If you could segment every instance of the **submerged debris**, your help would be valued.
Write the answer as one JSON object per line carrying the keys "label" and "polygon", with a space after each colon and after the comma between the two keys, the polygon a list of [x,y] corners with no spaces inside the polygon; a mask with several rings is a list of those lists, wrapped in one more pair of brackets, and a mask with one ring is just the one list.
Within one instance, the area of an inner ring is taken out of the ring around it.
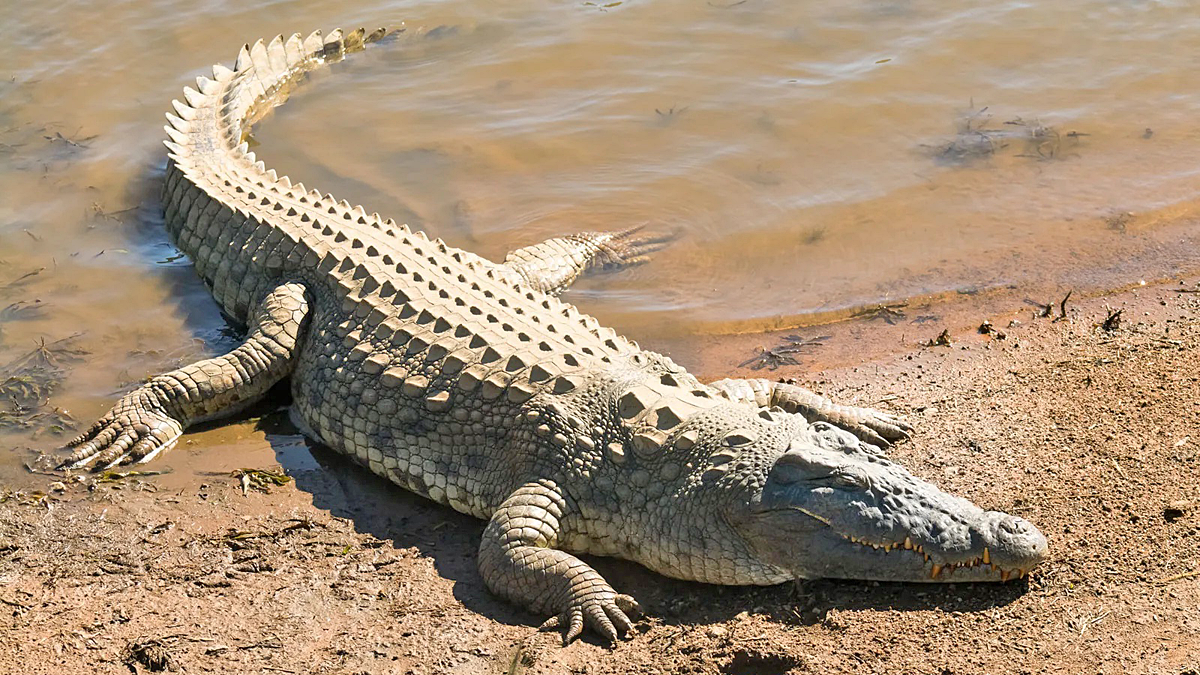
{"label": "submerged debris", "polygon": [[886,304],[882,303],[859,310],[852,315],[852,318],[861,318],[865,317],[869,320],[874,320],[881,319],[890,325],[895,325],[897,321],[906,318],[905,309],[908,305],[907,301],[898,303]]}
{"label": "submerged debris", "polygon": [[990,120],[987,106],[976,110],[972,104],[971,109],[959,119],[955,136],[949,142],[933,147],[935,157],[939,162],[957,165],[969,164],[977,160],[990,157],[1007,144],[999,130],[986,128]]}
{"label": "submerged debris", "polygon": [[270,470],[244,468],[233,471],[232,476],[236,478],[240,478],[243,495],[247,494],[251,488],[269,494],[271,486],[282,486],[292,481],[291,477],[285,474],[281,468],[274,471]]}
{"label": "submerged debris", "polygon": [[[83,153],[92,149],[91,142],[96,139],[98,135],[82,136],[80,128],[69,134],[65,134],[60,131],[52,130],[49,125],[38,130],[45,144],[35,150],[39,158],[21,167],[27,169],[37,168],[33,162],[40,163],[43,169],[50,165],[74,162]],[[32,137],[26,137],[26,141],[37,141]]]}
{"label": "submerged debris", "polygon": [[766,368],[773,371],[781,366],[790,365],[800,365],[794,355],[809,347],[819,347],[825,341],[829,339],[829,334],[812,338],[805,338],[797,334],[793,334],[783,337],[783,343],[771,348],[758,347],[756,355],[741,363],[738,367],[749,367],[754,370],[759,370]]}
{"label": "submerged debris", "polygon": [[1011,145],[1020,147],[1015,156],[1045,160],[1061,157],[1067,144],[1073,144],[1089,134],[1077,131],[1060,132],[1056,127],[1044,124],[1037,120],[1026,120],[1018,116],[1006,121],[999,127],[990,126],[991,118],[987,106],[976,109],[972,101],[969,109],[958,118],[956,135],[947,142],[933,146],[924,146],[932,149],[935,159],[942,163],[961,166],[991,157]]}
{"label": "submerged debris", "polygon": [[6,292],[14,290],[30,282],[35,277],[46,270],[46,267],[41,267],[24,274],[12,280],[0,285],[0,292]]}
{"label": "submerged debris", "polygon": [[1055,127],[1047,126],[1036,120],[1029,122],[1018,117],[1004,123],[1006,125],[1020,127],[1025,131],[1019,136],[1023,138],[1025,145],[1025,151],[1016,156],[1046,160],[1058,157],[1063,149],[1064,141],[1076,142],[1079,138],[1090,135],[1082,132],[1072,131],[1061,134]]}
{"label": "submerged debris", "polygon": [[108,211],[98,202],[93,202],[89,208],[88,215],[91,220],[105,220],[115,222],[126,222],[125,218],[128,214],[135,213],[139,207],[135,206],[125,208],[115,211]]}
{"label": "submerged debris", "polygon": [[76,421],[64,410],[49,406],[49,397],[66,376],[65,364],[76,360],[88,352],[70,346],[78,334],[50,343],[42,342],[32,351],[0,367],[0,430],[11,429],[30,430],[35,438],[43,432],[61,434],[76,427]]}
{"label": "submerged debris", "polygon": [[2,309],[0,309],[0,326],[8,322],[32,319],[41,313],[45,306],[40,299],[35,299],[31,301],[22,300],[11,303]]}
{"label": "submerged debris", "polygon": [[589,0],[583,3],[583,6],[596,8],[598,10],[602,12],[607,12],[609,9],[617,7],[623,4],[624,0],[616,0],[612,2],[602,3],[593,2]]}
{"label": "submerged debris", "polygon": [[94,479],[93,483],[118,483],[130,478],[155,476],[170,473],[168,468],[163,470],[123,471],[106,470],[102,472]]}
{"label": "submerged debris", "polygon": [[677,104],[673,104],[672,106],[665,110],[657,108],[655,110],[657,117],[658,124],[661,126],[667,126],[689,109],[689,106],[678,107]]}
{"label": "submerged debris", "polygon": [[[79,137],[73,138],[65,136],[60,132],[57,131],[52,134],[45,135],[42,137],[53,145],[59,145],[77,149],[85,149],[89,147],[88,143],[99,136],[95,135],[84,137]],[[78,130],[75,135],[77,136]]]}
{"label": "submerged debris", "polygon": [[1105,218],[1105,224],[1109,229],[1123,233],[1127,231],[1129,224],[1135,220],[1135,213],[1127,211],[1123,211],[1112,214]]}

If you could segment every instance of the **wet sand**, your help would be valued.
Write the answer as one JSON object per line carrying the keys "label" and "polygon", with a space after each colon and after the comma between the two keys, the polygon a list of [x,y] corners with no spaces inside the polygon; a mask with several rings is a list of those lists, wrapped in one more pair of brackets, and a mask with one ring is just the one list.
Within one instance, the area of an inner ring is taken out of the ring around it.
{"label": "wet sand", "polygon": [[[188,470],[97,484],[88,476],[44,497],[10,494],[0,506],[0,672],[151,672],[153,663],[192,672],[301,673],[924,673],[1189,673],[1200,667],[1200,516],[1198,407],[1200,278],[1067,301],[1065,319],[1028,306],[992,314],[964,311],[947,324],[950,346],[919,346],[938,333],[914,315],[845,322],[814,351],[841,365],[818,370],[788,364],[768,373],[798,379],[838,399],[896,410],[916,423],[916,436],[891,453],[919,474],[988,508],[1008,510],[1034,521],[1050,538],[1050,559],[1024,581],[1002,585],[903,585],[820,581],[772,588],[727,588],[668,580],[634,565],[602,558],[592,561],[618,588],[639,598],[646,610],[634,638],[610,650],[588,641],[561,648],[556,636],[534,632],[540,620],[487,594],[473,567],[481,523],[403,492],[295,436],[277,409],[194,434],[152,469],[186,466]],[[230,471],[239,467],[268,468],[291,461],[294,483],[246,495]],[[701,363],[732,362],[751,355],[733,344],[703,349]],[[47,491],[54,477],[31,473],[26,487]],[[756,337],[768,346],[785,341],[782,333]],[[1120,324],[1107,331],[1101,325],[1118,308]],[[985,318],[1005,337],[977,331]]]}

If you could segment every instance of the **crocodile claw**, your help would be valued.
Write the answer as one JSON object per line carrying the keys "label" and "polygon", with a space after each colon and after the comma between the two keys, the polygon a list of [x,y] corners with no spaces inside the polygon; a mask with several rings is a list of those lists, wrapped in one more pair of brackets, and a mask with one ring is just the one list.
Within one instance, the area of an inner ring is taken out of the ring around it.
{"label": "crocodile claw", "polygon": [[597,633],[608,643],[616,643],[621,637],[632,632],[633,623],[628,615],[637,615],[641,613],[640,605],[630,595],[616,594],[609,597],[594,597],[572,602],[571,606],[561,614],[551,617],[538,628],[542,631],[563,630],[563,645],[567,646],[582,634],[585,627]]}
{"label": "crocodile claw", "polygon": [[853,434],[865,443],[884,449],[910,438],[913,427],[903,420],[890,414],[870,408],[849,407],[831,422]]}
{"label": "crocodile claw", "polygon": [[183,425],[164,411],[150,391],[139,389],[125,396],[106,414],[86,431],[66,444],[66,448],[74,448],[74,452],[57,467],[61,469],[74,469],[88,466],[97,471],[107,469],[119,464],[143,463],[153,459],[157,454],[173,445],[182,433]]}
{"label": "crocodile claw", "polygon": [[640,265],[648,262],[650,255],[665,248],[678,237],[678,231],[659,232],[647,234],[640,234],[645,228],[647,224],[640,224],[621,231],[595,234],[600,249],[596,262],[599,268],[606,270],[612,270]]}

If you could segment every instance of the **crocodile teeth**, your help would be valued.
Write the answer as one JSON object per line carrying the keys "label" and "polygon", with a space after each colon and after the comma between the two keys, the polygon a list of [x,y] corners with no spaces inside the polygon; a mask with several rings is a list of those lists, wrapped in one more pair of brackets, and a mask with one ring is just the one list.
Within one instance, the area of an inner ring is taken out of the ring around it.
{"label": "crocodile teeth", "polygon": [[985,547],[982,557],[982,562],[985,564],[990,564],[990,553],[989,549]]}
{"label": "crocodile teeth", "polygon": [[1008,570],[1001,570],[1001,582],[1007,582],[1011,574]]}
{"label": "crocodile teeth", "polygon": [[905,549],[912,550],[914,547],[913,543],[910,537],[906,537],[903,543]]}
{"label": "crocodile teeth", "polygon": [[933,579],[937,579],[943,568],[943,565],[934,563],[932,567],[930,577]]}

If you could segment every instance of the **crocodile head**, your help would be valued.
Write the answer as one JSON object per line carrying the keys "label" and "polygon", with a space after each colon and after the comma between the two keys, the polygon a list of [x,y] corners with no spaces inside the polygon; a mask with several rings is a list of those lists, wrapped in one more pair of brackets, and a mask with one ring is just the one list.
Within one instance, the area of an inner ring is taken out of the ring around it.
{"label": "crocodile head", "polygon": [[965,499],[953,496],[922,480],[840,429],[819,423],[792,438],[785,451],[742,484],[753,486],[749,501],[731,521],[763,563],[786,570],[796,578],[838,578],[911,582],[950,581],[956,582],[1003,581],[1023,576],[1044,558],[1048,546],[1045,537],[1028,521],[1002,512],[985,511]]}

